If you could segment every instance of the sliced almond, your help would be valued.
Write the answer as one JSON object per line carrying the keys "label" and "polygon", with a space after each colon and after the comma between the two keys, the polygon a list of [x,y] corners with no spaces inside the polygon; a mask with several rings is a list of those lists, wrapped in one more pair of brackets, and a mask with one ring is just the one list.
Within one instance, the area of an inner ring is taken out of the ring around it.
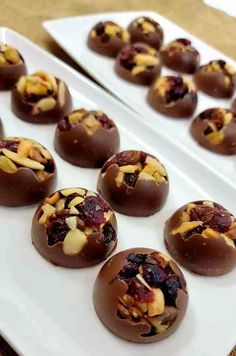
{"label": "sliced almond", "polygon": [[66,223],[70,229],[70,230],[74,230],[72,231],[76,230],[77,226],[77,218],[76,216],[73,216],[69,217],[65,219]]}
{"label": "sliced almond", "polygon": [[8,61],[14,64],[17,64],[21,62],[22,61],[20,56],[16,49],[13,49],[15,48],[9,46],[4,53],[4,55],[7,60]]}
{"label": "sliced almond", "polygon": [[221,234],[221,235],[224,239],[227,245],[232,246],[230,247],[236,248],[233,240],[228,237],[224,234]]}
{"label": "sliced almond", "polygon": [[55,205],[58,201],[60,197],[60,196],[59,192],[55,192],[51,197],[47,197],[45,200],[45,202],[51,205]]}
{"label": "sliced almond", "polygon": [[70,123],[73,124],[78,123],[76,122],[81,121],[86,113],[86,111],[82,109],[83,110],[74,111],[76,112],[71,113],[68,117]]}
{"label": "sliced almond", "polygon": [[29,153],[32,147],[33,143],[31,140],[23,139],[20,143],[17,150],[17,154],[22,158],[24,157],[28,157],[29,155]]}
{"label": "sliced almond", "polygon": [[158,64],[159,62],[158,58],[150,55],[151,54],[140,53],[136,55],[135,56],[135,63],[139,66],[146,66],[144,67],[154,66]]}
{"label": "sliced almond", "polygon": [[186,208],[186,211],[189,215],[191,210],[191,209],[197,206],[195,205],[197,204],[191,203],[189,203]]}
{"label": "sliced almond", "polygon": [[136,277],[146,288],[152,291],[152,289],[144,279],[141,275],[142,274],[137,274]]}
{"label": "sliced almond", "polygon": [[40,151],[43,156],[46,160],[48,160],[52,159],[52,157],[48,150],[44,148],[42,148],[44,147],[40,145],[41,147],[40,146]]}
{"label": "sliced almond", "polygon": [[224,136],[224,132],[225,131],[222,130],[218,131],[212,132],[206,135],[207,140],[213,145],[217,145],[221,143],[224,139],[225,135]]}
{"label": "sliced almond", "polygon": [[131,71],[131,75],[135,76],[140,73],[141,73],[146,70],[146,67],[141,65],[137,65],[133,67]]}
{"label": "sliced almond", "polygon": [[22,76],[18,81],[16,85],[17,91],[22,94],[25,92],[26,86],[26,77],[24,76]]}
{"label": "sliced almond", "polygon": [[189,222],[190,220],[190,216],[187,212],[183,211],[182,214],[182,222]]}
{"label": "sliced almond", "polygon": [[233,115],[230,111],[228,114],[227,112],[224,116],[224,125],[227,125],[232,122],[233,116]]}
{"label": "sliced almond", "polygon": [[124,173],[133,173],[141,168],[137,165],[125,165],[120,167],[119,166],[119,170]]}
{"label": "sliced almond", "polygon": [[171,231],[172,235],[174,235],[178,233],[183,234],[184,234],[192,230],[201,225],[202,225],[202,222],[200,221],[193,221],[189,222],[183,222],[176,228]]}
{"label": "sliced almond", "polygon": [[155,32],[155,26],[151,23],[147,21],[144,20],[142,24],[142,28],[144,33],[148,33]]}
{"label": "sliced almond", "polygon": [[73,214],[78,215],[79,213],[79,212],[73,205],[70,209],[70,214]]}
{"label": "sliced almond", "polygon": [[63,81],[60,81],[58,87],[58,100],[61,107],[63,107],[65,104],[65,96],[66,90],[65,85]]}
{"label": "sliced almond", "polygon": [[95,192],[91,191],[88,190],[86,196],[97,196],[97,194]]}
{"label": "sliced almond", "polygon": [[155,181],[155,178],[149,174],[146,173],[142,171],[142,173],[141,171],[138,177],[138,180],[151,180]]}
{"label": "sliced almond", "polygon": [[148,311],[148,315],[151,317],[162,314],[164,312],[165,302],[164,294],[160,288],[153,288],[152,291],[154,294],[154,299],[151,303],[147,303]]}
{"label": "sliced almond", "polygon": [[23,158],[19,157],[19,155],[7,149],[2,149],[2,153],[11,160],[16,163],[20,165],[31,169],[40,170],[44,170],[44,166],[38,162],[25,157]]}
{"label": "sliced almond", "polygon": [[42,206],[43,215],[40,217],[39,222],[40,224],[44,224],[47,221],[48,217],[54,213],[56,209],[54,209],[56,208],[50,205],[51,204],[46,203],[46,204]]}
{"label": "sliced almond", "polygon": [[152,157],[148,156],[147,155],[145,162],[149,165],[155,167],[158,172],[163,176],[167,176],[167,174],[165,169],[160,162]]}
{"label": "sliced almond", "polygon": [[16,166],[10,159],[4,156],[0,156],[0,169],[1,169],[6,172],[9,173],[15,173],[17,171],[17,167]]}
{"label": "sliced almond", "polygon": [[220,233],[219,232],[214,230],[215,229],[207,228],[202,232],[201,236],[202,235],[205,238],[213,238],[220,237]]}
{"label": "sliced almond", "polygon": [[61,190],[61,194],[65,196],[68,196],[74,193],[78,193],[80,196],[84,196],[86,192],[85,191],[84,189],[80,188],[69,188]]}
{"label": "sliced almond", "polygon": [[153,175],[153,176],[158,184],[160,184],[164,182],[166,182],[166,180],[160,173],[156,171]]}
{"label": "sliced almond", "polygon": [[120,32],[120,28],[117,26],[113,24],[106,24],[104,31],[107,35],[112,36],[112,37],[118,35],[116,34]]}
{"label": "sliced almond", "polygon": [[84,200],[85,199],[79,196],[77,197],[76,197],[70,201],[70,203],[68,205],[69,209],[70,208],[77,205],[82,203]]}
{"label": "sliced almond", "polygon": [[137,307],[144,313],[146,313],[148,309],[147,304],[148,303],[140,302],[136,302]]}
{"label": "sliced almond", "polygon": [[115,179],[115,181],[118,187],[120,187],[123,181],[124,177],[124,173],[120,171],[119,171]]}
{"label": "sliced almond", "polygon": [[214,203],[211,201],[203,201],[203,203],[202,204],[206,206],[213,207],[214,207]]}
{"label": "sliced almond", "polygon": [[67,234],[64,240],[63,245],[63,252],[67,255],[73,255],[77,254],[83,249],[87,242],[87,237],[85,233],[80,230],[76,229],[74,230],[70,230]]}
{"label": "sliced almond", "polygon": [[56,209],[59,210],[63,210],[65,206],[65,199],[61,199],[57,201],[56,205]]}
{"label": "sliced almond", "polygon": [[50,97],[43,98],[38,101],[34,106],[32,112],[33,115],[39,114],[41,112],[45,112],[53,109],[56,105],[56,100],[52,97],[48,96]]}
{"label": "sliced almond", "polygon": [[7,63],[7,61],[4,56],[3,53],[0,52],[0,66],[8,64]]}

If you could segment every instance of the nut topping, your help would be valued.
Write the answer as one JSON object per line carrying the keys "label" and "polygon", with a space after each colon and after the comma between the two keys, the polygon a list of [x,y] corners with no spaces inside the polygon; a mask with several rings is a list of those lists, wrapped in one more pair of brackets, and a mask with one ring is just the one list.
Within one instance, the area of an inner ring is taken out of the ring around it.
{"label": "nut topping", "polygon": [[0,66],[3,65],[14,65],[22,63],[23,61],[18,51],[14,48],[6,44],[0,44]]}

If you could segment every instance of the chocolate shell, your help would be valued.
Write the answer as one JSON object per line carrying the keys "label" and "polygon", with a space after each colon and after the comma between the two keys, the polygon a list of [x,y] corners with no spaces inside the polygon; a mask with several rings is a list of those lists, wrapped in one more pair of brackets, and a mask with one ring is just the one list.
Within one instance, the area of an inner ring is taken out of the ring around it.
{"label": "chocolate shell", "polygon": [[115,215],[108,203],[97,194],[82,188],[67,188],[56,192],[43,200],[38,207],[35,213],[32,224],[32,240],[35,247],[42,256],[53,264],[70,268],[79,268],[93,265],[103,260],[110,255],[116,247],[117,241],[117,225]]}
{"label": "chocolate shell", "polygon": [[187,204],[178,209],[167,221],[165,225],[164,236],[166,247],[169,252],[176,261],[191,271],[206,276],[213,276],[225,274],[232,270],[236,265],[236,222],[234,216],[221,206],[213,202],[205,201],[196,201]]}
{"label": "chocolate shell", "polygon": [[27,70],[26,71],[26,66],[23,58],[19,52],[14,48],[6,44],[0,44],[0,91],[5,90],[10,90],[14,88],[14,86],[20,77],[26,74]]}
{"label": "chocolate shell", "polygon": [[191,74],[195,72],[199,66],[200,58],[199,52],[191,45],[191,41],[181,38],[173,41],[163,48],[161,52],[161,57],[164,65],[169,68],[175,71],[183,73]]}
{"label": "chocolate shell", "polygon": [[[50,193],[54,187],[56,182],[56,168],[54,160],[48,151],[42,146],[35,141],[29,139],[17,138],[13,137],[0,141],[0,205],[9,206],[13,207],[34,204]],[[23,140],[25,145],[23,149]],[[33,145],[30,147],[30,142]]]}
{"label": "chocolate shell", "polygon": [[202,146],[211,151],[224,155],[229,155],[236,154],[236,114],[232,111],[227,109],[221,108],[212,108],[204,111],[195,118],[192,123],[190,130],[191,134],[196,141]]}
{"label": "chocolate shell", "polygon": [[[168,257],[157,251],[146,248],[133,248],[121,252],[112,257],[104,264],[97,277],[93,292],[93,300],[95,309],[98,316],[102,323],[112,332],[120,337],[133,342],[140,343],[149,343],[162,340],[173,333],[177,329],[185,315],[188,303],[188,295],[185,278],[177,265]],[[157,304],[154,307],[153,300],[156,300]]]}
{"label": "chocolate shell", "polygon": [[159,161],[158,159],[153,156],[141,151],[130,150],[119,153],[105,163],[99,176],[97,188],[99,192],[110,204],[114,210],[125,215],[136,216],[148,216],[154,214],[162,208],[167,198],[169,190],[169,186],[168,177],[165,169]]}
{"label": "chocolate shell", "polygon": [[155,81],[149,90],[147,97],[147,101],[152,108],[157,111],[166,116],[169,116],[175,118],[187,118],[193,115],[196,109],[198,100],[196,90],[193,84],[189,79],[183,78],[179,76],[168,76],[164,77],[161,77]]}
{"label": "chocolate shell", "polygon": [[96,111],[88,111],[84,109],[75,110],[69,115],[58,123],[54,139],[54,145],[57,152],[62,158],[71,163],[82,167],[93,168],[100,168],[105,162],[108,159],[119,150],[119,145],[120,141],[118,129],[113,121],[107,117],[107,115],[102,112]]}
{"label": "chocolate shell", "polygon": [[157,51],[153,48],[146,44],[142,43],[136,43],[132,45],[125,45],[119,53],[116,60],[115,66],[115,70],[118,75],[124,79],[133,83],[137,84],[146,85],[150,85],[156,77],[160,75],[161,69],[161,64],[160,57]]}
{"label": "chocolate shell", "polygon": [[141,42],[146,43],[151,46],[158,50],[159,50],[162,45],[164,36],[162,27],[154,20],[148,17],[142,16],[141,16],[132,21],[128,27],[128,30],[130,34],[131,40],[132,43],[137,42]]}
{"label": "chocolate shell", "polygon": [[[32,123],[52,123],[57,122],[69,113],[71,109],[71,95],[65,83],[52,75],[44,72],[37,72],[32,75],[20,78],[12,92],[11,99],[11,108],[13,113],[22,120]],[[41,86],[39,91],[39,85]]]}
{"label": "chocolate shell", "polygon": [[87,43],[89,48],[98,53],[107,56],[112,57],[116,57],[121,48],[129,42],[129,33],[119,25],[111,21],[107,21],[103,22],[98,22],[92,29],[89,34]]}
{"label": "chocolate shell", "polygon": [[236,80],[236,74],[235,70],[224,61],[222,60],[214,60],[205,65],[201,66],[197,71],[194,76],[194,80],[198,89],[202,91],[210,96],[217,98],[231,98],[235,90]]}

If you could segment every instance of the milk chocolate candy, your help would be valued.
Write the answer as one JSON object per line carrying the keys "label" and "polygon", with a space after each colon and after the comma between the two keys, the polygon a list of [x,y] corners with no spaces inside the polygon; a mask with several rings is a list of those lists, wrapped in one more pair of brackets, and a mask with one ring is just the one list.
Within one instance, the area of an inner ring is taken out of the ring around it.
{"label": "milk chocolate candy", "polygon": [[98,316],[102,323],[111,331],[120,337],[133,342],[140,343],[149,343],[162,340],[173,333],[179,326],[186,312],[188,301],[188,293],[184,276],[178,266],[167,256],[157,251],[146,248],[133,248],[121,252],[112,257],[104,264],[97,277],[94,288],[93,295],[94,306]]}
{"label": "milk chocolate candy", "polygon": [[32,240],[35,247],[42,256],[53,264],[64,267],[77,268],[90,266],[104,260],[115,249],[117,242],[117,225],[115,215],[113,211],[105,200],[97,194],[83,188],[66,188],[55,192],[41,202],[35,213],[32,224]]}

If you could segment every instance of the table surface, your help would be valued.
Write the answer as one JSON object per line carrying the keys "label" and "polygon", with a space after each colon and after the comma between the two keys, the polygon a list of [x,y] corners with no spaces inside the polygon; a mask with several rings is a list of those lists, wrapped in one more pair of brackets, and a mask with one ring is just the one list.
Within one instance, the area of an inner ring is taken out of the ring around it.
{"label": "table surface", "polygon": [[[162,15],[221,51],[236,60],[236,43],[235,39],[236,27],[236,18],[229,16],[222,12],[207,6],[200,0],[121,0],[117,1],[105,0],[68,0],[64,1],[60,0],[40,0],[36,1],[28,0],[0,0],[0,25],[11,28],[32,40],[32,41],[41,46],[81,72],[84,73],[82,69],[52,40],[42,28],[41,23],[46,20],[102,12],[151,10],[155,11]],[[1,337],[0,336],[0,356],[18,356]],[[231,356],[236,356],[236,349],[232,351]]]}

